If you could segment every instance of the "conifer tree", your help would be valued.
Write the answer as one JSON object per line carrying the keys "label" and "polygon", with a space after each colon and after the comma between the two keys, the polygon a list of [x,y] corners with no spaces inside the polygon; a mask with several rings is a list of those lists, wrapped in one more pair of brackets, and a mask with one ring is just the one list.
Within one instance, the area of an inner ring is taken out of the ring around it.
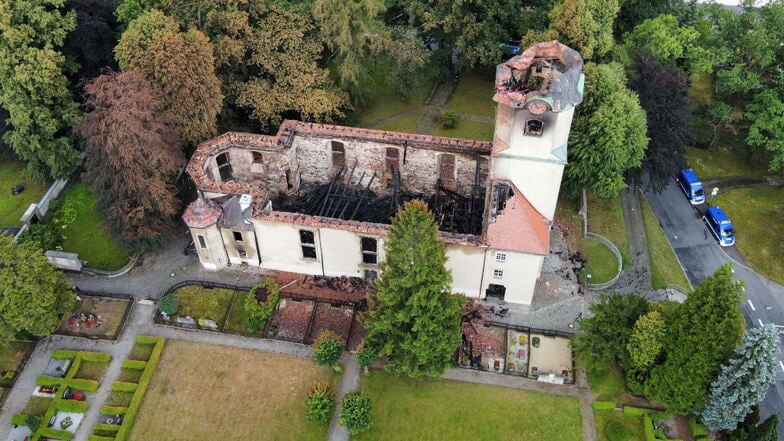
{"label": "conifer tree", "polygon": [[751,406],[761,401],[764,397],[769,385],[774,381],[779,340],[777,328],[770,324],[760,328],[750,329],[745,335],[743,345],[738,347],[727,363],[722,366],[722,372],[712,383],[710,396],[707,406],[698,412],[707,427],[714,430],[733,430],[744,419],[750,410]]}
{"label": "conifer tree", "polygon": [[415,200],[407,203],[394,217],[385,245],[386,259],[381,265],[382,273],[376,284],[377,291],[373,298],[372,308],[364,320],[367,331],[365,345],[377,350],[378,355],[388,357],[386,369],[394,373],[404,373],[412,377],[441,375],[450,364],[452,356],[461,341],[461,316],[464,297],[451,294],[451,274],[445,267],[446,260],[444,244],[437,239],[438,231],[434,216],[423,201]]}

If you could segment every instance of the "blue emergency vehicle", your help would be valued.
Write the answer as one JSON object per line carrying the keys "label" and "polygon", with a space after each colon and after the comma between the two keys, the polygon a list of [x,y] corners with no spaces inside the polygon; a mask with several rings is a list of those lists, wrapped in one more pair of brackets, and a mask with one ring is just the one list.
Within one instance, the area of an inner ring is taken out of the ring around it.
{"label": "blue emergency vehicle", "polygon": [[705,202],[705,196],[703,186],[701,182],[696,175],[693,170],[689,168],[680,171],[677,176],[677,182],[692,205],[698,205]]}
{"label": "blue emergency vehicle", "polygon": [[706,225],[713,235],[718,241],[721,246],[732,246],[735,242],[734,228],[730,220],[721,208],[717,206],[709,206],[702,218]]}

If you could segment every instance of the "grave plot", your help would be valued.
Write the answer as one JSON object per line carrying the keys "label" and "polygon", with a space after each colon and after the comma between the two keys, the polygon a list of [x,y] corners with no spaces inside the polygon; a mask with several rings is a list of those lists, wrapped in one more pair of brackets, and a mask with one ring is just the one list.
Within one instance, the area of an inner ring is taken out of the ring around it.
{"label": "grave plot", "polygon": [[499,328],[485,326],[484,324],[476,324],[467,322],[463,324],[463,341],[460,350],[459,361],[462,366],[497,372],[503,372],[506,367],[505,356],[505,334],[503,330]]}
{"label": "grave plot", "polygon": [[71,314],[65,316],[58,329],[57,334],[92,337],[115,340],[126,313],[132,303],[130,299],[120,299],[105,297],[80,295],[80,299]]}
{"label": "grave plot", "polygon": [[309,326],[315,307],[315,302],[311,300],[296,300],[288,298],[283,298],[280,303],[277,311],[270,322],[267,331],[267,336],[273,338],[300,343],[304,342],[307,336]]}
{"label": "grave plot", "polygon": [[352,322],[353,308],[346,306],[334,306],[330,303],[318,302],[316,308],[312,326],[307,340],[310,345],[322,331],[329,330],[342,337],[344,341],[348,338]]}

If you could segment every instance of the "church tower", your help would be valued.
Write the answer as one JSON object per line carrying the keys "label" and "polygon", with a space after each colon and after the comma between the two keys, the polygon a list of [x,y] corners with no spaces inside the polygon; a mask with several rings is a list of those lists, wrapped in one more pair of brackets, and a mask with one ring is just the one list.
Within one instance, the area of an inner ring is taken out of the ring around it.
{"label": "church tower", "polygon": [[582,101],[584,82],[582,71],[583,60],[576,51],[556,41],[537,43],[518,55],[499,65],[496,72],[494,101],[498,103],[497,107],[491,163],[492,180],[510,182],[546,220],[552,221],[559,192],[563,169],[567,162],[567,143],[575,106]]}

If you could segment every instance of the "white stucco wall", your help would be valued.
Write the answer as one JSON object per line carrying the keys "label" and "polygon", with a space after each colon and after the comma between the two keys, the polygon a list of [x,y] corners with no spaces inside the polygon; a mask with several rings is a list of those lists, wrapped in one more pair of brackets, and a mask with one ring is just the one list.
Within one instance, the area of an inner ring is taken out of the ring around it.
{"label": "white stucco wall", "polygon": [[[321,239],[321,248],[323,252],[324,266],[324,271],[326,276],[339,276],[343,275],[359,277],[364,277],[364,269],[373,269],[377,270],[378,265],[363,264],[361,249],[361,236],[355,232],[332,229],[321,228],[319,231]],[[377,236],[371,235],[365,236],[377,239],[377,262],[381,262],[383,258],[383,240]]]}
{"label": "white stucco wall", "polygon": [[[487,257],[485,265],[485,274],[482,286],[482,297],[490,284],[499,284],[506,287],[504,301],[524,305],[530,305],[532,299],[536,281],[539,275],[544,260],[544,256],[489,249],[487,253]],[[506,254],[506,260],[502,262],[497,261],[496,255],[499,251]],[[494,270],[503,270],[503,278],[494,277]]]}
{"label": "white stucco wall", "polygon": [[552,222],[558,198],[564,165],[548,162],[532,161],[507,157],[494,157],[493,162],[493,178],[510,180],[525,196],[528,200],[545,218]]}
{"label": "white stucco wall", "polygon": [[[317,229],[283,223],[266,221],[254,219],[253,222],[257,237],[262,265],[265,268],[307,274],[322,274],[322,256],[319,250],[320,240]],[[317,259],[307,259],[303,257],[301,248],[299,230],[304,229],[314,231],[317,254]]]}
{"label": "white stucco wall", "polygon": [[[214,270],[225,268],[227,266],[228,260],[224,246],[222,237],[217,225],[214,224],[206,228],[202,229],[190,228],[196,251],[201,263],[205,269]],[[204,237],[207,247],[202,249],[198,236]]]}
{"label": "white stucco wall", "polygon": [[[240,264],[245,263],[249,265],[259,266],[259,257],[256,248],[255,233],[252,231],[233,230],[223,228],[221,232],[227,255],[231,264]],[[242,241],[235,241],[233,233],[236,231],[242,235]],[[239,253],[240,248],[245,251],[245,257],[241,257]]]}
{"label": "white stucco wall", "polygon": [[479,297],[481,294],[480,288],[482,284],[482,271],[484,263],[485,249],[483,248],[447,243],[445,248],[447,259],[446,267],[451,271],[453,280],[452,289],[453,293],[461,293],[471,297]]}
{"label": "white stucco wall", "polygon": [[[557,160],[551,152],[556,148],[567,144],[574,108],[559,113],[547,112],[541,115],[535,115],[523,109],[519,109],[514,113],[513,124],[511,131],[511,142],[508,143],[510,148],[502,153],[506,154],[544,160]],[[544,123],[542,136],[532,136],[524,134],[525,121],[532,118],[541,119]]]}

